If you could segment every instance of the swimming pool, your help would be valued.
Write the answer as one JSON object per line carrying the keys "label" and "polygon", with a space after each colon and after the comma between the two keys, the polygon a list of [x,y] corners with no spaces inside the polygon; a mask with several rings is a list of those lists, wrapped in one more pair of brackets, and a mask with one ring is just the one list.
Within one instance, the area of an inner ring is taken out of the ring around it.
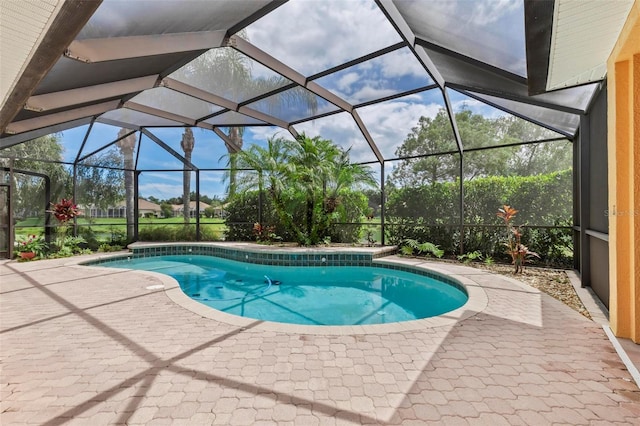
{"label": "swimming pool", "polygon": [[193,300],[217,310],[239,316],[275,322],[310,325],[351,325],[384,324],[433,317],[457,309],[466,303],[468,296],[463,287],[427,276],[378,266],[278,266],[246,263],[204,255],[167,255],[150,257],[121,259],[100,264],[104,266],[159,272],[170,276],[177,280],[182,291]]}

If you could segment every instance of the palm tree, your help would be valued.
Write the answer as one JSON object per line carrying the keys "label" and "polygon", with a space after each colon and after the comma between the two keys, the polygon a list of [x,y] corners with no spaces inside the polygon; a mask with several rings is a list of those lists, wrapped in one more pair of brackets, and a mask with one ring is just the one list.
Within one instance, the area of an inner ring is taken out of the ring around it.
{"label": "palm tree", "polygon": [[[222,97],[236,102],[245,101],[260,94],[266,93],[291,83],[291,81],[280,75],[275,75],[267,77],[257,77],[252,74],[252,62],[247,56],[230,47],[223,47],[210,50],[197,58],[171,76],[178,79],[187,79],[191,84]],[[301,87],[297,87],[260,101],[270,113],[277,116],[278,110],[290,108],[294,105],[301,105],[315,112],[317,108],[317,98],[312,93]],[[228,128],[227,135],[236,147],[242,149],[244,128],[235,126]],[[235,163],[235,157],[230,155],[229,198],[233,196],[236,189],[236,176],[238,167]],[[244,39],[248,39],[245,31],[235,34]],[[231,146],[226,146],[229,154],[235,151]]]}
{"label": "palm tree", "polygon": [[[342,202],[342,195],[358,186],[376,186],[371,170],[361,165],[349,163],[349,151],[343,151],[330,141],[319,137],[309,138],[303,134],[294,142],[281,138],[269,138],[266,148],[255,146],[231,155],[235,157],[239,168],[255,170],[256,173],[242,173],[237,183],[239,192],[257,189],[262,193],[265,186],[282,225],[295,236],[298,242],[303,245],[316,244],[328,235],[330,223],[335,212]],[[301,221],[296,214],[303,211]]]}
{"label": "palm tree", "polygon": [[[265,184],[267,188],[267,193],[273,204],[279,219],[285,227],[300,239],[304,238],[303,231],[298,227],[291,210],[287,205],[283,192],[285,185],[289,182],[290,168],[288,161],[288,154],[291,150],[291,141],[281,138],[272,137],[268,139],[266,148],[254,145],[247,150],[243,150],[232,154],[228,154],[230,158],[229,162],[237,165],[238,169],[248,169],[256,172],[244,172],[238,175],[236,184],[239,191],[247,191],[257,188],[261,199],[264,192]],[[263,223],[262,201],[259,200],[259,222]],[[225,177],[230,180],[237,173],[232,173],[232,168]]]}
{"label": "palm tree", "polygon": [[[229,176],[229,199],[235,194],[236,188],[236,178],[238,166],[236,160],[236,156],[229,156],[229,165],[231,172]],[[231,141],[241,150],[243,146],[243,138],[244,128],[240,127],[230,127],[228,135]],[[228,151],[228,155],[232,153],[231,147],[226,145]]]}
{"label": "palm tree", "polygon": [[[185,225],[188,225],[190,221],[190,191],[191,169],[190,171],[185,164],[183,174],[183,212]],[[189,163],[191,162],[192,154],[195,144],[195,140],[191,128],[187,127],[184,131],[181,142],[181,147],[184,152],[186,161]],[[196,206],[196,212],[199,213],[199,206]]]}
{"label": "palm tree", "polygon": [[318,239],[318,220],[314,216],[316,204],[318,197],[318,188],[324,189],[332,166],[341,151],[330,141],[319,137],[309,138],[305,134],[301,134],[292,145],[293,151],[290,156],[290,160],[295,178],[292,183],[296,184],[305,195],[305,215],[306,235],[313,245]]}
{"label": "palm tree", "polygon": [[[122,139],[117,142],[117,146],[124,158],[125,201],[125,205],[127,228],[127,240],[132,241],[134,236],[135,229],[135,225],[134,174],[134,154],[136,143],[136,138],[134,133]],[[121,138],[131,131],[122,127],[118,133],[118,138]]]}

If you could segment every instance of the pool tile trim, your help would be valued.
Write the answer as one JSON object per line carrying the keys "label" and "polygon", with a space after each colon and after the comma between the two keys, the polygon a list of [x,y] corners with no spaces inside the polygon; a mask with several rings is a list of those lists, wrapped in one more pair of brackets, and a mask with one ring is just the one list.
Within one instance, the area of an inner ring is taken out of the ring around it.
{"label": "pool tile trim", "polygon": [[[107,262],[124,258],[135,258],[182,254],[209,255],[234,260],[271,265],[289,266],[373,266],[414,273],[438,279],[466,292],[469,300],[461,307],[440,316],[396,323],[348,326],[318,326],[281,323],[264,321],[255,326],[256,320],[229,314],[213,309],[190,298],[181,290],[176,280],[164,274],[148,271],[130,270],[133,272],[152,276],[161,281],[166,294],[173,302],[186,309],[203,317],[240,327],[252,326],[252,330],[319,335],[352,335],[388,333],[418,330],[437,327],[449,326],[474,316],[485,309],[488,303],[487,295],[480,285],[470,277],[444,271],[429,262],[403,258],[393,255],[394,249],[387,248],[377,251],[371,249],[366,252],[354,250],[342,251],[322,248],[317,250],[290,248],[278,248],[269,253],[264,252],[263,246],[252,247],[248,244],[228,246],[220,246],[221,243],[196,243],[186,244],[172,243],[134,246],[131,253],[105,254],[83,262],[72,262],[78,265],[98,267]],[[320,255],[320,264],[314,262]]]}

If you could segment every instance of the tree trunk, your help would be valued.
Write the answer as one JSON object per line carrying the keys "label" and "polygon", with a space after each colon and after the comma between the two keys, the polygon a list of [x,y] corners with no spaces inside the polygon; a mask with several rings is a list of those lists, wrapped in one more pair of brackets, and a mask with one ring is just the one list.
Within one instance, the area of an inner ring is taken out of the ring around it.
{"label": "tree trunk", "polygon": [[[183,174],[183,210],[184,224],[188,225],[190,221],[190,186],[191,170],[187,168],[185,163]],[[185,159],[187,163],[191,163],[192,154],[195,144],[195,140],[191,128],[185,128],[183,135],[182,134],[181,147],[185,155]],[[196,214],[199,214],[199,206],[196,206]]]}
{"label": "tree trunk", "polygon": [[[134,195],[135,191],[134,184],[134,153],[136,145],[136,137],[132,134],[120,140],[117,145],[124,158],[125,201],[125,208],[127,241],[133,241],[135,230],[135,202]],[[117,136],[120,138],[129,133],[129,129],[121,128]]]}
{"label": "tree trunk", "polygon": [[[183,208],[184,224],[187,225],[190,223],[190,186],[191,170],[187,169],[186,165],[183,174]],[[191,151],[185,151],[185,159],[191,163]],[[197,210],[198,205],[195,209]]]}
{"label": "tree trunk", "polygon": [[134,167],[133,150],[130,151],[126,151],[124,161],[125,173],[124,177],[125,181],[125,195],[126,199],[125,203],[126,218],[127,228],[126,226],[127,241],[133,241],[135,230],[135,204],[136,200],[134,198]]}
{"label": "tree trunk", "polygon": [[[228,197],[230,198],[235,194],[236,190],[236,185],[237,163],[235,156],[231,156],[230,159],[229,191]],[[242,148],[243,144],[242,134],[239,127],[231,127],[229,130],[229,138],[237,147]],[[231,147],[226,147],[231,155]]]}

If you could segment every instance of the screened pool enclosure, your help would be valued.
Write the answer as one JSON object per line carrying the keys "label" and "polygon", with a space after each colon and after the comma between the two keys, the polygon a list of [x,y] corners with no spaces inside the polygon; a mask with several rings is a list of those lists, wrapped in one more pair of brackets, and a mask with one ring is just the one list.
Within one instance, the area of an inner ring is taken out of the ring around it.
{"label": "screened pool enclosure", "polygon": [[[580,196],[588,187],[580,168],[585,159],[599,151],[592,144],[605,142],[593,135],[594,109],[607,100],[602,76],[586,81],[565,82],[549,89],[543,47],[548,48],[553,2],[380,1],[104,1],[76,10],[61,11],[75,17],[76,32],[72,39],[62,28],[51,32],[50,48],[61,50],[22,104],[15,101],[15,116],[3,122],[0,150],[3,177],[0,197],[3,225],[0,250],[9,255],[15,235],[37,231],[49,235],[57,225],[48,213],[50,202],[72,197],[84,214],[73,223],[74,233],[108,241],[163,239],[203,240],[255,240],[255,223],[271,228],[283,239],[268,188],[249,184],[264,172],[235,164],[236,153],[258,147],[265,153],[271,140],[295,140],[301,136],[326,139],[373,175],[375,186],[355,183],[338,198],[347,207],[332,215],[328,235],[332,243],[397,244],[406,239],[434,242],[452,256],[477,251],[500,258],[505,230],[495,212],[505,203],[520,210],[516,223],[523,225],[524,241],[549,264],[580,267],[580,244],[587,234],[579,226],[587,200]],[[607,125],[600,105],[598,124]]]}

